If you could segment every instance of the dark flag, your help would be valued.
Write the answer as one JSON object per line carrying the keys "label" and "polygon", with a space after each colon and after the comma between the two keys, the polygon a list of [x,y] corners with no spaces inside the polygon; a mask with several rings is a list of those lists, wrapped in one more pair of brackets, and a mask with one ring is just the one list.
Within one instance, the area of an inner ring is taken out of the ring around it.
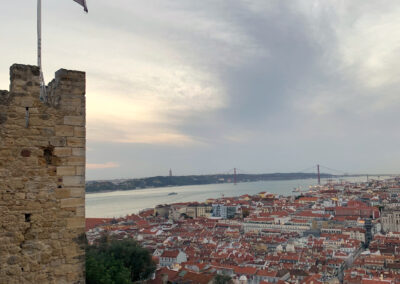
{"label": "dark flag", "polygon": [[84,11],[87,12],[88,12],[87,5],[86,4],[86,0],[73,0],[78,3],[84,7]]}

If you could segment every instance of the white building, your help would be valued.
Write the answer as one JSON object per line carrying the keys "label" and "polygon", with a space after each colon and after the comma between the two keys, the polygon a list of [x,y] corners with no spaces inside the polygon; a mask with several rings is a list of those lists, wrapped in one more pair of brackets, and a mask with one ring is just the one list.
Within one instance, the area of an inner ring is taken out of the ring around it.
{"label": "white building", "polygon": [[296,225],[288,224],[275,224],[259,222],[244,222],[243,224],[243,228],[245,232],[254,231],[261,231],[265,229],[268,229],[279,230],[282,232],[297,232],[302,233],[311,229],[311,225],[309,224]]}
{"label": "white building", "polygon": [[169,251],[165,250],[161,255],[160,257],[160,261],[159,263],[161,267],[172,267],[177,264],[179,264],[187,261],[187,257],[186,253],[177,250]]}
{"label": "white building", "polygon": [[217,204],[212,204],[212,216],[215,217],[222,217],[220,218],[227,219],[234,218],[234,217],[237,212],[237,206],[231,206],[223,204],[215,203]]}
{"label": "white building", "polygon": [[400,232],[400,209],[395,209],[391,210],[387,210],[383,211],[381,218],[382,227],[382,231],[386,233],[389,232]]}

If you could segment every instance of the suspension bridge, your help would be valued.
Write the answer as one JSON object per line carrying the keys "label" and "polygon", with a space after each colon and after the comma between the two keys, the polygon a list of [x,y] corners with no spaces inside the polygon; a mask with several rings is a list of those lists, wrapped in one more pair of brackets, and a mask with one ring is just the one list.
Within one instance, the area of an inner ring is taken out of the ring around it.
{"label": "suspension bridge", "polygon": [[[368,176],[378,176],[378,180],[380,176],[398,176],[393,174],[360,174],[350,173],[346,171],[336,169],[319,164],[317,164],[300,170],[292,171],[286,174],[284,173],[274,173],[277,175],[288,175],[299,174],[299,175],[303,174],[308,176],[305,178],[309,178],[316,177],[319,186],[321,183],[321,178],[332,178],[345,177],[366,176],[368,180]],[[250,173],[238,168],[232,168],[227,171],[219,174],[231,177],[231,182],[235,184],[238,182],[238,178],[240,175],[253,176],[262,176],[263,174],[258,174]],[[274,174],[264,174],[266,175],[274,175]]]}

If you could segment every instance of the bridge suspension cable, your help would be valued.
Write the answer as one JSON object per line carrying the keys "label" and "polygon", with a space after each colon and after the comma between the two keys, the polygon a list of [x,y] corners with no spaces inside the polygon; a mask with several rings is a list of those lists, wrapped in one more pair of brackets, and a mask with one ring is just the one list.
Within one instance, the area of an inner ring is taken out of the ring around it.
{"label": "bridge suspension cable", "polygon": [[334,172],[341,174],[345,175],[344,174],[347,172],[343,171],[334,169],[321,165],[320,166],[320,167],[328,170]]}

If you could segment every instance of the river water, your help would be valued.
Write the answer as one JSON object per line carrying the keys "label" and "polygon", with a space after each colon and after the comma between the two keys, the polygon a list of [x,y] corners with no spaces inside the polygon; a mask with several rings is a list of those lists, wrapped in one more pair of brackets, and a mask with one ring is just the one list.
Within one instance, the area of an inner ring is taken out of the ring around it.
{"label": "river water", "polygon": [[[128,214],[137,213],[141,210],[148,208],[153,208],[159,204],[164,204],[193,201],[202,202],[209,198],[214,198],[235,196],[239,196],[245,194],[253,195],[263,191],[281,195],[291,195],[294,188],[300,187],[303,190],[307,190],[309,186],[316,185],[316,180],[312,179],[304,179],[302,180],[266,181],[239,183],[235,185],[231,183],[187,186],[140,189],[141,190],[132,190],[97,193],[86,194],[86,217],[122,217]],[[344,179],[351,181],[366,181],[366,177],[355,177]],[[176,192],[178,195],[167,195],[172,192]],[[323,184],[327,180],[322,180]]]}

